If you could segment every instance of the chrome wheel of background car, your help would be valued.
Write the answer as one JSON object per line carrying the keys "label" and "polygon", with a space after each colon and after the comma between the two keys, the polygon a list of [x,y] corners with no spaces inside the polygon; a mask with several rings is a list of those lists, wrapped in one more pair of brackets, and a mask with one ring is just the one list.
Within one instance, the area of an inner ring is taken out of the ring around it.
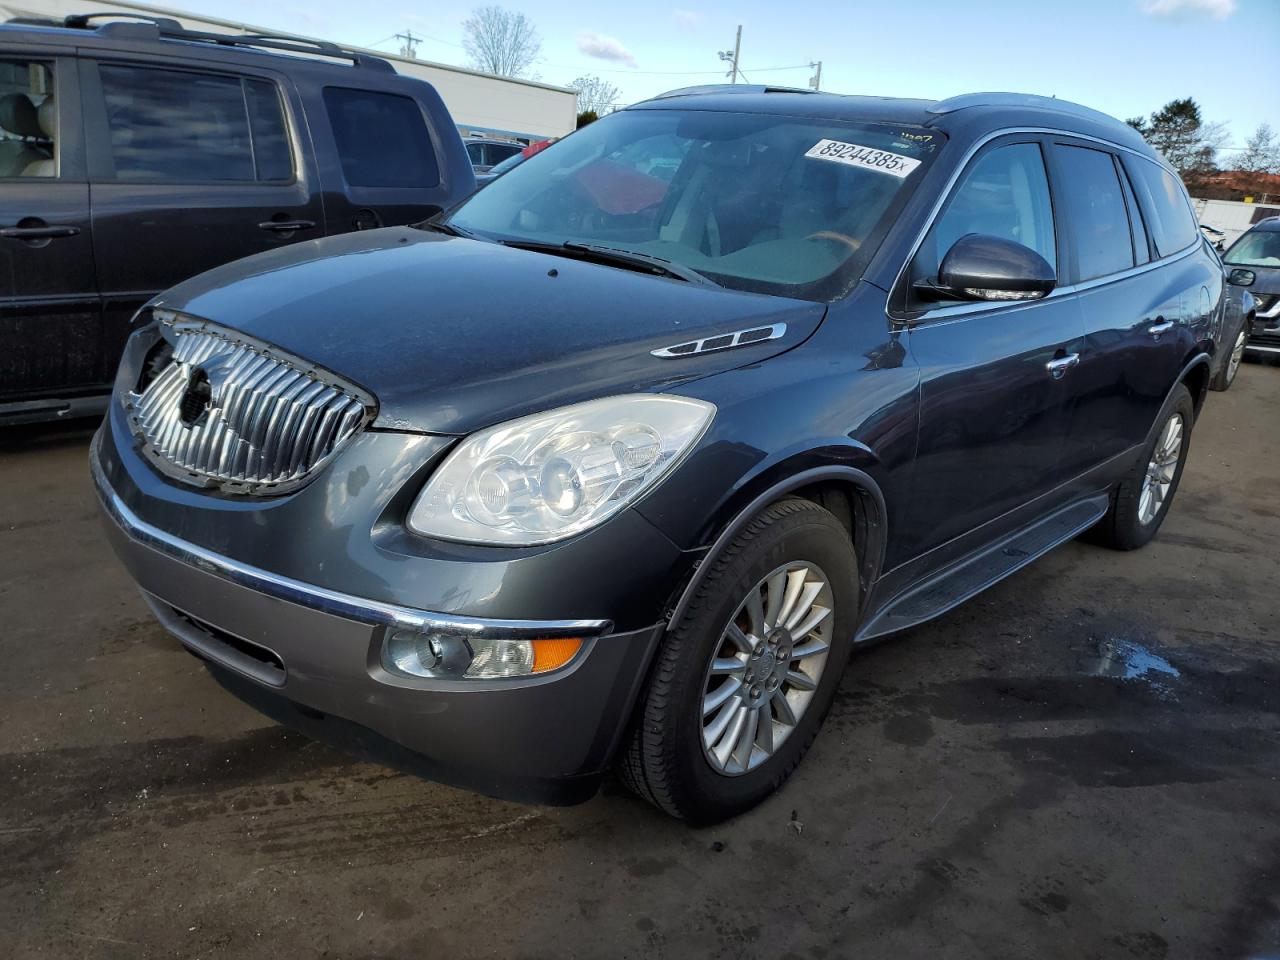
{"label": "chrome wheel of background car", "polygon": [[756,768],[778,750],[808,708],[826,665],[835,618],[832,587],[823,571],[812,563],[797,561],[779,567],[756,584],[739,605],[721,637],[706,672],[702,705],[702,740],[705,754],[714,771],[727,776],[737,776]]}
{"label": "chrome wheel of background car", "polygon": [[1242,362],[1248,338],[1248,329],[1242,328],[1233,347],[1228,363],[1227,376],[1227,382],[1230,383],[1235,377]]}
{"label": "chrome wheel of background car", "polygon": [[1167,421],[1155,445],[1144,479],[1139,505],[1139,521],[1144,525],[1153,521],[1158,515],[1169,494],[1177,469],[1184,437],[1184,422],[1181,413],[1175,412]]}

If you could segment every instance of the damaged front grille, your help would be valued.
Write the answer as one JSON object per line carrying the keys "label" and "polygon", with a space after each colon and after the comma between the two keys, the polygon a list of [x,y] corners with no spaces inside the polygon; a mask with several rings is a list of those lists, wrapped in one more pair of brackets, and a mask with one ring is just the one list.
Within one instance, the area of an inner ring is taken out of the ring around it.
{"label": "damaged front grille", "polygon": [[285,492],[304,482],[372,419],[375,409],[374,399],[362,390],[273,347],[196,319],[167,315],[161,318],[161,331],[172,352],[153,350],[139,387],[125,398],[128,421],[144,452],[163,473],[183,482],[235,492],[265,495]]}

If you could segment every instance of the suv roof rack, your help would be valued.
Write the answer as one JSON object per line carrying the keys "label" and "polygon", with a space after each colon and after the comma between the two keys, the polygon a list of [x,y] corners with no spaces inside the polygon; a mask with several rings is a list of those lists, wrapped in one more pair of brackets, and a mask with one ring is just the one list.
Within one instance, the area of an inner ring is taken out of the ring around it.
{"label": "suv roof rack", "polygon": [[[385,59],[347,49],[329,41],[309,39],[287,34],[233,34],[191,30],[172,18],[125,12],[104,12],[68,15],[61,22],[62,26],[71,29],[96,29],[104,34],[181,40],[214,44],[219,46],[248,47],[328,57],[350,61],[354,66],[394,73],[394,67]],[[92,21],[106,18],[113,20],[95,28]]]}
{"label": "suv roof rack", "polygon": [[656,100],[706,94],[749,94],[790,93],[813,94],[817,92],[811,89],[772,85],[738,84],[708,84],[679,88],[656,95],[649,99]]}
{"label": "suv roof rack", "polygon": [[1120,120],[1097,110],[1066,100],[1038,95],[1006,92],[980,92],[954,96],[938,102],[928,108],[930,113],[941,115],[971,107],[988,106],[1032,107],[1052,110],[1086,119],[1120,125]]}

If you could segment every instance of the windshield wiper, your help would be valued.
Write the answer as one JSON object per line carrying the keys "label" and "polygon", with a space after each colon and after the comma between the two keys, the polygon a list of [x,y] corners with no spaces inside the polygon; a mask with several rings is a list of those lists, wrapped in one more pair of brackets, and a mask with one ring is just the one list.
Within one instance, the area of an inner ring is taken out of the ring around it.
{"label": "windshield wiper", "polygon": [[444,220],[437,220],[433,218],[411,224],[415,229],[430,230],[453,236],[469,239],[483,239],[474,233]]}
{"label": "windshield wiper", "polygon": [[567,255],[586,260],[676,279],[696,284],[717,287],[721,285],[702,274],[690,268],[658,256],[628,249],[577,241],[568,241],[558,244],[549,242],[512,239],[499,240],[503,245],[557,255]]}

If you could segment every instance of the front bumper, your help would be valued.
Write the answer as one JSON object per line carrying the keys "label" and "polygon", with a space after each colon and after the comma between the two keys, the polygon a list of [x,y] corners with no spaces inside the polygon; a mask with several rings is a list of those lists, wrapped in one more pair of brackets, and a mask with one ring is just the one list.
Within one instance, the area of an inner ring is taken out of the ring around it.
{"label": "front bumper", "polygon": [[1249,338],[1246,344],[1246,351],[1262,354],[1280,355],[1280,300],[1275,305],[1267,316],[1257,316],[1253,323]]}
{"label": "front bumper", "polygon": [[[114,487],[103,464],[110,424],[95,439],[90,460],[111,543],[163,625],[189,649],[214,666],[212,672],[229,690],[275,719],[364,757],[490,795],[533,802],[566,803],[592,796],[624,730],[663,623],[612,633],[608,621],[570,620],[522,621],[433,613],[387,601],[368,599],[271,572],[171,534],[143,518]],[[501,681],[450,681],[409,678],[387,673],[379,664],[384,633],[392,627],[424,624],[510,636],[586,636],[591,638],[574,663],[545,675]]]}

